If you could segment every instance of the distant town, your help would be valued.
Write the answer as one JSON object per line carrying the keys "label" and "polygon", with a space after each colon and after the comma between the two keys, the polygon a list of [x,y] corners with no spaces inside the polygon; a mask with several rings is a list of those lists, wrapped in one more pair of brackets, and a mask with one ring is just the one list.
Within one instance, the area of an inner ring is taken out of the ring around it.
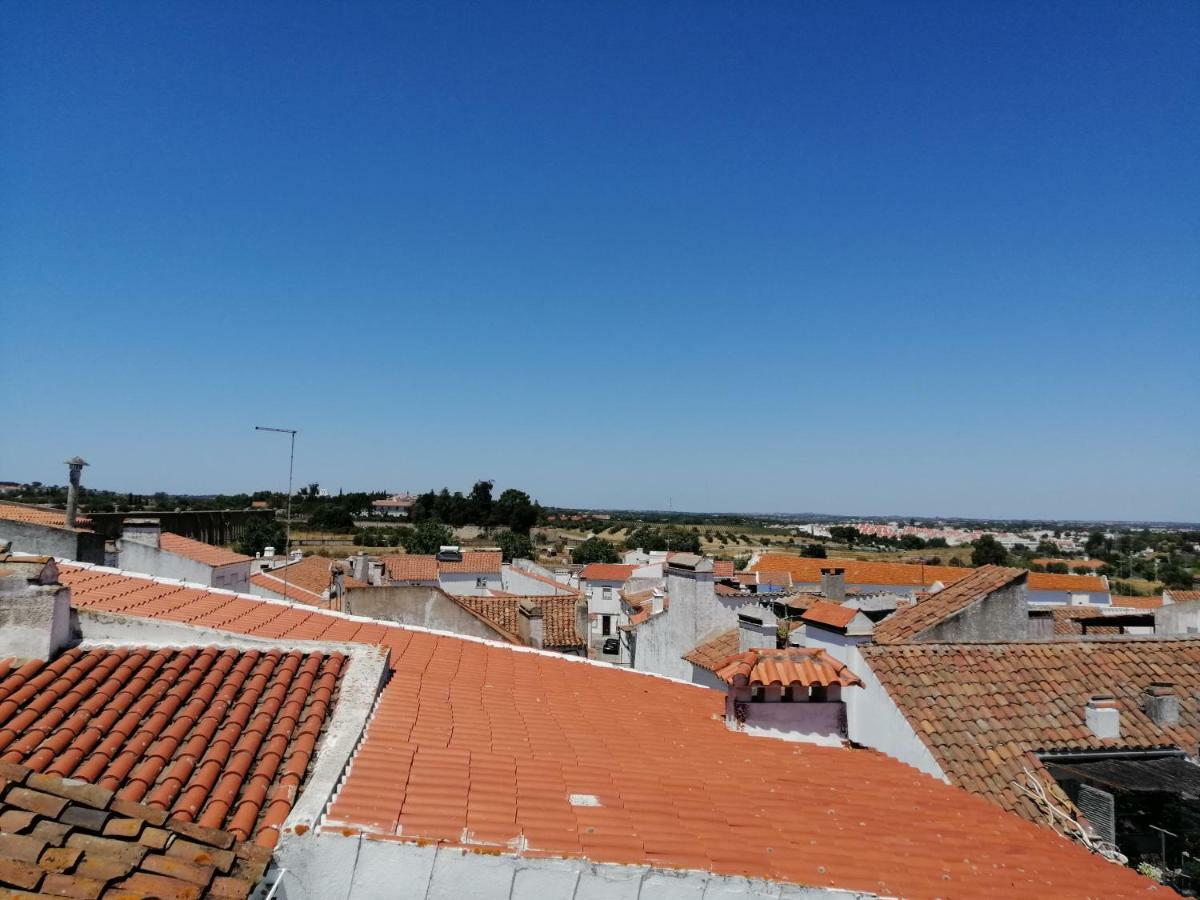
{"label": "distant town", "polygon": [[[426,871],[428,896],[454,895],[454,885],[498,877],[504,884],[591,885],[603,897],[634,876],[646,897],[687,886],[691,896],[743,896],[749,878],[833,896],[942,896],[928,887],[950,877],[979,894],[997,881],[1026,896],[1139,896],[1156,884],[1191,890],[1200,842],[1200,768],[1194,760],[1200,729],[1200,528],[1152,524],[983,522],[602,511],[544,507],[526,492],[479,479],[466,490],[331,492],[314,482],[289,492],[205,496],[141,495],[89,488],[87,460],[71,458],[65,485],[0,482],[0,829],[0,880],[51,895],[260,897],[289,885],[286,897],[387,897],[402,874]],[[859,842],[904,865],[865,864]],[[741,816],[695,823],[725,801]],[[821,828],[804,827],[796,809],[820,810]]]}

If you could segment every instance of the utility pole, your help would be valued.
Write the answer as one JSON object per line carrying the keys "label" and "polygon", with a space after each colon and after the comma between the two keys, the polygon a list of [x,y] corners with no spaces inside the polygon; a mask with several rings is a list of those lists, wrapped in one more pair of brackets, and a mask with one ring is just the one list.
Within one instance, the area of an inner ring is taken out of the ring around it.
{"label": "utility pole", "polygon": [[287,595],[288,585],[288,568],[290,564],[290,542],[291,508],[293,477],[295,438],[298,430],[280,427],[255,426],[255,431],[261,431],[288,434],[290,438],[289,467],[286,507],[285,536],[285,558],[283,584],[284,597],[287,601],[292,599]]}

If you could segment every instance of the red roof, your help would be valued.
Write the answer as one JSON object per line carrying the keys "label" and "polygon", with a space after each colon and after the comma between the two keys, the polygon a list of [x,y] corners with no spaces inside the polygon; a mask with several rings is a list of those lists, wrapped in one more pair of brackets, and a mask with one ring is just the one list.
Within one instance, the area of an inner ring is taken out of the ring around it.
{"label": "red roof", "polygon": [[713,559],[713,573],[715,578],[733,578],[735,571],[734,563],[730,560],[725,560]]}
{"label": "red roof", "polygon": [[392,555],[380,557],[388,577],[394,581],[425,581],[432,582],[437,581],[438,573],[438,564],[435,556],[429,555]]}
{"label": "red roof", "polygon": [[[62,529],[66,528],[65,512],[57,509],[29,505],[0,502],[0,519],[27,523]],[[91,520],[82,515],[78,515],[76,521],[76,530],[90,531]]]}
{"label": "red roof", "polygon": [[739,628],[734,628],[724,632],[692,649],[683,658],[687,661],[706,670],[715,672],[723,665],[725,661],[738,652],[739,648]]}
{"label": "red roof", "polygon": [[1182,590],[1168,589],[1167,592],[1176,603],[1190,602],[1200,600],[1200,590]]}
{"label": "red roof", "polygon": [[[329,827],[455,844],[477,851],[529,853],[714,872],[915,897],[1076,896],[1142,896],[1151,882],[914,769],[876,752],[798,744],[736,733],[724,725],[724,697],[717,691],[587,661],[339,615],[64,565],[62,577],[82,607],[187,622],[262,636],[365,642],[390,647],[393,673],[329,815]],[[821,828],[796,828],[797,797],[821,816]],[[573,804],[573,795],[594,797],[595,805]]]}
{"label": "red roof", "polygon": [[68,649],[49,663],[0,660],[0,742],[3,760],[24,764],[35,771],[94,783],[116,794],[117,799],[149,805],[180,821],[228,831],[237,838],[272,848],[299,788],[332,702],[345,657],[340,654],[202,648],[133,648]]}
{"label": "red roof", "polygon": [[754,686],[777,684],[784,686],[862,686],[862,681],[841,662],[819,648],[793,648],[780,649],[752,649],[727,659],[716,672],[718,677],[729,684],[747,684]]}
{"label": "red roof", "polygon": [[251,558],[227,549],[168,532],[163,532],[160,536],[160,548],[164,551],[188,558],[196,562],[215,567],[239,563],[248,563]]}
{"label": "red roof", "polygon": [[845,629],[858,614],[858,610],[824,600],[817,600],[811,604],[801,618],[805,621],[838,629]]}
{"label": "red roof", "polygon": [[[1154,609],[1163,606],[1163,599],[1162,595],[1150,596],[1133,596],[1111,595],[1111,605],[1115,607],[1141,609]],[[1197,599],[1200,599],[1200,592],[1197,592]]]}
{"label": "red roof", "polygon": [[1030,572],[1027,583],[1030,590],[1080,592],[1107,592],[1108,588],[1102,576],[1090,575],[1068,575]]}
{"label": "red roof", "polygon": [[753,569],[759,573],[776,572],[786,572],[790,574],[794,582],[804,584],[819,584],[821,580],[821,570],[836,567],[845,569],[845,584],[870,584],[904,586],[928,586],[937,581],[948,584],[965,576],[971,570],[964,568],[941,566],[930,566],[884,562],[870,562],[839,558],[819,559],[780,554],[762,554]]}
{"label": "red roof", "polygon": [[620,564],[590,563],[579,574],[580,580],[623,582],[629,579],[638,566],[630,564]]}

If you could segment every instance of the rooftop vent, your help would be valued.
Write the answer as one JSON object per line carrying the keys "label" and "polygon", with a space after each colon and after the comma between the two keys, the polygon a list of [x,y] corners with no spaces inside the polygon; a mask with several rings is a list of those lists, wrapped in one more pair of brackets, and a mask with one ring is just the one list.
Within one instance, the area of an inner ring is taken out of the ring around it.
{"label": "rooftop vent", "polygon": [[460,546],[440,546],[435,558],[441,562],[462,562],[463,556]]}
{"label": "rooftop vent", "polygon": [[1163,682],[1150,683],[1143,693],[1142,698],[1142,707],[1147,716],[1157,725],[1166,727],[1177,725],[1179,721],[1179,703],[1174,684]]}
{"label": "rooftop vent", "polygon": [[1110,695],[1096,695],[1091,698],[1085,708],[1085,720],[1088,727],[1094,736],[1100,739],[1115,739],[1120,737],[1120,710],[1115,698]]}
{"label": "rooftop vent", "polygon": [[839,604],[845,600],[846,593],[845,580],[845,568],[839,567],[835,568],[821,568],[821,593],[827,598],[834,602]]}

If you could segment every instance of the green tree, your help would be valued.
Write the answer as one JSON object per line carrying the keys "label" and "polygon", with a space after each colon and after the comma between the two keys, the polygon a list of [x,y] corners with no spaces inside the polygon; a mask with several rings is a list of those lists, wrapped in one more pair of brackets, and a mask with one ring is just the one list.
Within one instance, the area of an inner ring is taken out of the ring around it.
{"label": "green tree", "polygon": [[855,526],[831,526],[829,530],[831,538],[836,541],[852,547],[861,537],[861,533]]}
{"label": "green tree", "polygon": [[947,541],[942,537],[934,537],[926,540],[926,548],[944,548],[948,547]]}
{"label": "green tree", "polygon": [[1036,552],[1042,556],[1057,556],[1060,551],[1056,544],[1043,538],[1037,545]]}
{"label": "green tree", "polygon": [[309,516],[308,523],[309,527],[317,531],[334,532],[348,532],[354,530],[354,516],[346,507],[334,504],[324,504]]}
{"label": "green tree", "polygon": [[814,543],[805,545],[801,551],[801,556],[809,558],[827,558],[827,553],[826,549],[823,545]]}
{"label": "green tree", "polygon": [[235,543],[234,548],[236,552],[249,556],[254,556],[263,552],[266,547],[273,547],[279,553],[285,552],[286,534],[283,524],[276,520],[256,517],[250,521],[245,530],[241,539]]}
{"label": "green tree", "polygon": [[526,535],[538,521],[541,513],[540,506],[532,502],[528,494],[522,491],[510,488],[505,490],[495,503],[496,513],[494,520],[496,524],[506,525],[511,531]]}
{"label": "green tree", "polygon": [[400,538],[407,552],[411,554],[434,554],[443,546],[451,545],[455,542],[452,530],[438,521],[428,520],[420,523],[414,528],[403,533]]}
{"label": "green tree", "polygon": [[926,547],[926,543],[923,539],[916,535],[910,534],[904,534],[899,541],[899,545],[901,549],[912,550],[923,549]]}
{"label": "green tree", "polygon": [[994,565],[1004,565],[1008,560],[1008,552],[991,534],[985,534],[974,542],[971,558],[973,566]]}
{"label": "green tree", "polygon": [[501,549],[504,562],[510,562],[515,559],[533,559],[535,554],[533,543],[528,535],[509,531],[505,531],[496,536],[496,542]]}
{"label": "green tree", "polygon": [[599,537],[593,536],[579,545],[572,554],[572,563],[584,565],[594,562],[607,563],[617,563],[619,559],[616,547],[610,542]]}
{"label": "green tree", "polygon": [[484,525],[492,524],[493,500],[492,495],[493,481],[481,480],[476,482],[467,498],[468,507],[467,511],[469,523]]}

